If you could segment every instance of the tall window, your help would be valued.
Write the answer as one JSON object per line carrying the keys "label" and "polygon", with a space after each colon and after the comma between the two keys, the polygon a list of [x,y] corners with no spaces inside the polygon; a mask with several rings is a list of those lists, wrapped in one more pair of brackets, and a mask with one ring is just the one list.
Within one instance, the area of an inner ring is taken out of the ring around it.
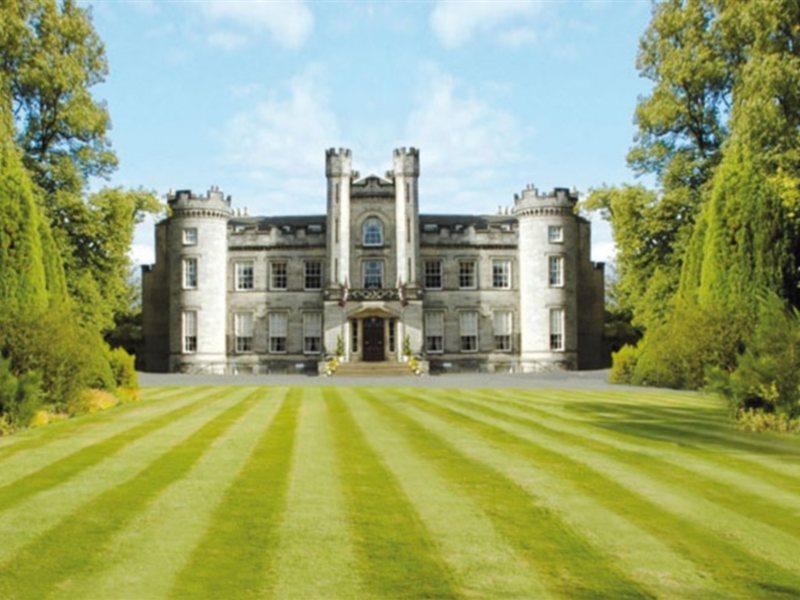
{"label": "tall window", "polygon": [[475,289],[477,280],[476,273],[476,262],[471,260],[459,262],[459,289]]}
{"label": "tall window", "polygon": [[277,353],[285,353],[287,349],[286,339],[287,341],[288,318],[286,313],[269,313],[269,346],[270,352]]}
{"label": "tall window", "polygon": [[379,289],[383,287],[383,261],[377,260],[368,260],[363,262],[363,279],[364,283],[363,287],[367,289]]}
{"label": "tall window", "polygon": [[235,348],[236,352],[251,352],[253,348],[253,313],[235,313],[234,318]]}
{"label": "tall window", "polygon": [[183,353],[193,353],[197,351],[197,311],[184,311],[183,314],[182,324],[183,334]]}
{"label": "tall window", "polygon": [[564,272],[564,260],[563,256],[549,256],[548,260],[549,272],[549,287],[559,287],[563,286]]}
{"label": "tall window", "polygon": [[442,262],[437,260],[435,261],[424,261],[424,284],[427,289],[442,289]]}
{"label": "tall window", "polygon": [[254,266],[252,261],[245,262],[235,262],[235,288],[237,291],[250,290],[254,289]]}
{"label": "tall window", "polygon": [[270,265],[270,286],[272,290],[286,290],[288,281],[287,272],[287,262],[272,262]]}
{"label": "tall window", "polygon": [[460,346],[462,352],[473,352],[478,350],[478,311],[465,311],[460,313]]}
{"label": "tall window", "polygon": [[197,258],[185,258],[183,261],[183,285],[184,289],[193,289],[197,288],[198,282]]}
{"label": "tall window", "polygon": [[558,351],[564,350],[564,309],[560,308],[552,308],[550,311],[550,349]]}
{"label": "tall window", "polygon": [[492,271],[493,275],[492,284],[494,288],[502,288],[506,289],[511,287],[511,262],[508,260],[494,260],[492,263]]}
{"label": "tall window", "polygon": [[392,318],[388,320],[388,349],[390,353],[394,353],[396,349],[396,320]]}
{"label": "tall window", "polygon": [[182,233],[183,239],[183,245],[191,246],[197,244],[198,236],[197,228],[184,228]]}
{"label": "tall window", "polygon": [[380,219],[376,217],[370,217],[363,223],[363,246],[382,246],[384,242],[384,238],[383,225]]}
{"label": "tall window", "polygon": [[493,316],[493,322],[495,345],[495,349],[499,351],[511,351],[512,321],[512,311],[496,311]]}
{"label": "tall window", "polygon": [[318,261],[309,261],[305,263],[305,282],[304,286],[306,290],[317,290],[322,288],[322,263]]}
{"label": "tall window", "polygon": [[358,327],[359,321],[354,318],[351,322],[351,350],[354,354],[358,352],[359,340]]}
{"label": "tall window", "polygon": [[426,351],[429,353],[443,353],[444,328],[444,313],[439,311],[435,312],[431,311],[424,314],[425,344]]}
{"label": "tall window", "polygon": [[316,313],[303,313],[303,327],[304,353],[320,353],[322,345],[322,313],[314,312]]}
{"label": "tall window", "polygon": [[548,241],[551,243],[559,243],[563,242],[563,227],[559,226],[551,225],[548,228]]}

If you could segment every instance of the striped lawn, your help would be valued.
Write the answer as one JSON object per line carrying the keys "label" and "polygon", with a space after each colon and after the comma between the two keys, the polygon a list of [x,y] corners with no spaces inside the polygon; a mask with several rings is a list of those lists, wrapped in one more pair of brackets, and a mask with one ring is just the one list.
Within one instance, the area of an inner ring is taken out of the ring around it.
{"label": "striped lawn", "polygon": [[143,401],[0,440],[0,598],[397,598],[420,597],[451,598],[617,598],[800,597],[800,437],[748,434],[734,429],[718,401],[703,395],[663,391],[467,390],[409,388],[273,387],[203,387],[147,388]]}

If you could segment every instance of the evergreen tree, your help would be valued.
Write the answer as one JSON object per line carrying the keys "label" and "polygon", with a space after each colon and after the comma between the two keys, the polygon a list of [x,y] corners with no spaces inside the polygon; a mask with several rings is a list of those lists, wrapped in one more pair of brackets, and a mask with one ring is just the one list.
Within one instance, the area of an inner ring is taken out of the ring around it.
{"label": "evergreen tree", "polygon": [[0,311],[16,312],[24,308],[35,310],[46,306],[48,302],[46,275],[43,259],[41,222],[31,183],[13,139],[9,106],[0,93]]}

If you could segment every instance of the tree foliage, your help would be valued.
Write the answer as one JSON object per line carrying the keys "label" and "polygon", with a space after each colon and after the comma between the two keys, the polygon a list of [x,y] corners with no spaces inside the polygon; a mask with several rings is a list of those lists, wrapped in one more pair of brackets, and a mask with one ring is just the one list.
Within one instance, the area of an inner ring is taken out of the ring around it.
{"label": "tree foliage", "polygon": [[668,0],[655,5],[652,21],[642,40],[638,63],[641,73],[655,81],[652,93],[640,101],[636,113],[638,132],[628,160],[636,172],[654,175],[660,188],[656,191],[630,186],[595,190],[586,203],[588,208],[602,210],[612,224],[618,248],[619,295],[633,314],[633,320],[647,330],[635,353],[627,351],[621,373],[630,372],[633,381],[663,385],[698,387],[710,368],[733,369],[739,355],[750,343],[760,316],[759,297],[770,291],[796,307],[800,298],[800,242],[798,214],[800,198],[800,4],[786,0],[754,0],[745,2],[714,0]]}
{"label": "tree foliage", "polygon": [[[91,95],[91,88],[105,79],[108,69],[103,45],[92,24],[90,12],[72,0],[19,0],[0,3],[0,55],[6,90],[12,101],[17,144],[21,150],[24,163],[39,193],[41,203],[52,230],[52,237],[45,234],[47,285],[63,294],[67,289],[75,301],[79,317],[84,324],[105,333],[114,327],[115,317],[128,310],[126,300],[130,295],[127,282],[130,266],[127,256],[135,226],[145,213],[159,211],[159,204],[151,193],[141,190],[105,189],[93,194],[84,193],[91,177],[107,177],[118,163],[109,140],[110,119],[106,106]],[[60,253],[63,260],[64,276],[60,276],[49,257]]]}

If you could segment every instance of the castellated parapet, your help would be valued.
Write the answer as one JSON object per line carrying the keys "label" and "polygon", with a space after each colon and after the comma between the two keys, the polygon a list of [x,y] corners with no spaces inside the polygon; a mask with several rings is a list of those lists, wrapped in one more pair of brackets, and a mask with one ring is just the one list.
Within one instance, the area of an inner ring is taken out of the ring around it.
{"label": "castellated parapet", "polygon": [[420,158],[419,149],[412,147],[408,148],[402,147],[394,150],[393,154],[394,176],[419,177],[420,173]]}
{"label": "castellated parapet", "polygon": [[349,176],[352,172],[352,154],[350,149],[344,148],[330,148],[325,152],[326,164],[326,177],[333,177]]}

